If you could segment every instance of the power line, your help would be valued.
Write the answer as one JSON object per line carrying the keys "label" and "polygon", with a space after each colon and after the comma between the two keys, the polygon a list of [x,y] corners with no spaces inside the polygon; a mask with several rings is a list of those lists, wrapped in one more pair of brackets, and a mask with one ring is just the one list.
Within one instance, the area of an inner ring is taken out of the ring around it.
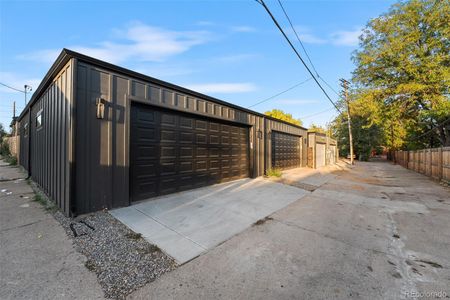
{"label": "power line", "polygon": [[25,91],[23,90],[18,89],[10,86],[6,84],[0,82],[0,85],[4,86],[13,90],[23,93],[25,93]]}
{"label": "power line", "polygon": [[304,46],[295,28],[283,5],[281,2],[281,0],[278,0],[278,2],[286,17],[292,29],[307,57],[307,58],[315,72],[318,77],[320,77],[320,76],[317,71]]}
{"label": "power line", "polygon": [[272,20],[276,26],[282,34],[290,46],[312,77],[316,83],[320,88],[329,101],[333,104],[337,111],[341,113],[340,109],[337,106],[332,100],[312,72],[290,40],[284,31],[281,27],[276,19],[273,15],[270,10],[264,2],[264,0],[254,0],[261,4],[270,16]]}
{"label": "power line", "polygon": [[303,81],[296,84],[297,85],[292,86],[289,88],[285,90],[267,98],[256,103],[250,106],[247,107],[250,108],[268,101],[281,95],[303,84],[311,80],[312,78],[313,77],[309,77],[309,78]]}
{"label": "power line", "polygon": [[321,77],[311,59],[298,34],[290,18],[281,1],[282,0],[277,0],[280,6],[283,11],[285,16],[289,23],[297,39],[305,53],[308,60],[315,72],[318,78],[322,80],[338,97],[342,98],[342,97],[323,77]]}
{"label": "power line", "polygon": [[450,118],[447,119],[441,123],[434,126],[429,130],[426,132],[414,138],[417,139],[418,139],[433,132],[433,130],[439,127],[444,125],[448,122],[450,122]]}
{"label": "power line", "polygon": [[298,118],[302,120],[303,120],[316,116],[329,111],[334,110],[334,107],[327,109],[313,114],[302,117]]}

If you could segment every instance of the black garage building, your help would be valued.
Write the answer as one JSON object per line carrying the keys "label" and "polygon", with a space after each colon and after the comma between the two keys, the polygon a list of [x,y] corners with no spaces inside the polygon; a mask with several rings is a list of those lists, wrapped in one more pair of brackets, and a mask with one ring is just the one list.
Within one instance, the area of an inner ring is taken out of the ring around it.
{"label": "black garage building", "polygon": [[132,202],[156,196],[240,178],[261,176],[270,168],[293,168],[307,165],[307,129],[268,117],[253,111],[165,82],[72,51],[64,49],[43,80],[19,118],[20,138],[20,150],[19,161],[29,174],[67,215],[75,215],[107,208],[126,206]]}

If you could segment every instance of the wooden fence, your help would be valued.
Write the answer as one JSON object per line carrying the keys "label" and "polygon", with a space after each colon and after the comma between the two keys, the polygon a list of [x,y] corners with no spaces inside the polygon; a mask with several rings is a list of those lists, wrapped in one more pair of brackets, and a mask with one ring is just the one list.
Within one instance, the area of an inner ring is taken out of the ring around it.
{"label": "wooden fence", "polygon": [[393,159],[396,163],[404,167],[425,175],[429,176],[437,180],[447,182],[445,183],[450,184],[450,147],[445,147],[441,148],[437,148],[409,151],[395,151]]}
{"label": "wooden fence", "polygon": [[19,136],[13,136],[11,137],[4,137],[4,141],[8,144],[11,155],[16,157],[16,158],[18,157],[19,147],[20,147],[19,143],[20,139]]}

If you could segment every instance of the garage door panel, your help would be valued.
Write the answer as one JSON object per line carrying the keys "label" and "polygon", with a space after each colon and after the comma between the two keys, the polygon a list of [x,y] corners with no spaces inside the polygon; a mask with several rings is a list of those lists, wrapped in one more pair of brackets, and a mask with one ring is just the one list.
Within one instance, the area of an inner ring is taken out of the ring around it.
{"label": "garage door panel", "polygon": [[284,169],[300,167],[300,137],[284,133],[273,131],[272,134],[272,168]]}
{"label": "garage door panel", "polygon": [[133,201],[216,183],[245,177],[249,176],[248,145],[248,128],[239,126],[224,124],[204,118],[139,104],[132,104],[132,110],[130,151],[131,169],[131,196]]}
{"label": "garage door panel", "polygon": [[163,129],[161,131],[161,136],[160,140],[161,142],[176,143],[177,141],[177,137],[176,139],[177,134],[175,130],[171,130]]}

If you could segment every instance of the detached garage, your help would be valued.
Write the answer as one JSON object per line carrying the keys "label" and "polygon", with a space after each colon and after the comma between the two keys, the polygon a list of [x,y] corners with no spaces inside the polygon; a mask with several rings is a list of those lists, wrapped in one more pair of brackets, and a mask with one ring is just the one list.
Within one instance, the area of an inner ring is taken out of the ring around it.
{"label": "detached garage", "polygon": [[127,206],[135,201],[221,182],[262,175],[270,168],[291,168],[306,166],[307,132],[305,128],[274,119],[244,108],[126,69],[72,51],[64,49],[45,77],[18,119],[20,131],[20,146],[19,162],[28,172],[31,177],[67,215],[76,215],[108,208]]}
{"label": "detached garage", "polygon": [[336,140],[329,137],[322,133],[316,132],[309,132],[307,137],[308,141],[308,151],[307,149],[308,157],[308,161],[307,166],[314,168],[318,168],[336,163],[338,157]]}

